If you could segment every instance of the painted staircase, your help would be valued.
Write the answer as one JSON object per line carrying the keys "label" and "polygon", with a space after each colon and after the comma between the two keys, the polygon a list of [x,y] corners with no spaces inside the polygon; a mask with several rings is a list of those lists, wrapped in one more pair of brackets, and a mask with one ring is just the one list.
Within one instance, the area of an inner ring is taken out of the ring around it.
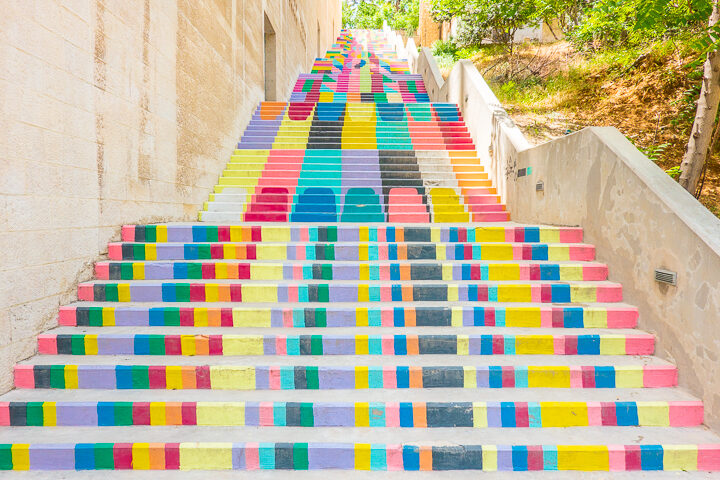
{"label": "painted staircase", "polygon": [[38,337],[38,355],[15,366],[15,389],[0,399],[0,470],[307,470],[330,469],[386,471],[443,470],[527,471],[593,471],[720,470],[720,439],[703,427],[703,403],[677,387],[678,372],[673,365],[654,356],[654,337],[636,329],[639,310],[623,302],[622,286],[608,280],[607,266],[595,260],[595,247],[584,243],[581,228],[518,225],[511,222],[484,170],[456,105],[430,103],[420,76],[410,74],[377,32],[342,33],[331,51],[298,80],[288,103],[262,102],[196,224],[129,225],[122,228],[122,241],[108,245],[108,260],[96,263],[96,279],[78,286],[78,302],[60,309],[59,327]]}

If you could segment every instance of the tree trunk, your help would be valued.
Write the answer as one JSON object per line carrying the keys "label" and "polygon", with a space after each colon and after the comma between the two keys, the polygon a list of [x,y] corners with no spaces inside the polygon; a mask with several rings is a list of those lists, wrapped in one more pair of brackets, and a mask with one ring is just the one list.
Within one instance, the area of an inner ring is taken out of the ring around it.
{"label": "tree trunk", "polygon": [[[691,135],[681,165],[681,174],[679,180],[681,186],[694,195],[697,189],[697,185],[707,157],[711,141],[720,98],[720,53],[717,49],[708,53],[704,66],[703,82]],[[715,0],[709,24],[712,28],[720,19],[720,0]]]}

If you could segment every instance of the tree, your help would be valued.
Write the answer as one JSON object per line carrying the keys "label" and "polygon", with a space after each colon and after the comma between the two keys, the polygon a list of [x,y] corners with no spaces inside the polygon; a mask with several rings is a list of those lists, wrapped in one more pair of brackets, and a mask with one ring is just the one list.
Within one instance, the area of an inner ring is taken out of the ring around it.
{"label": "tree", "polygon": [[393,30],[402,30],[408,35],[413,35],[417,29],[419,22],[419,0],[345,0],[343,7],[343,26],[347,28],[370,29],[380,29],[385,21]]}
{"label": "tree", "polygon": [[715,136],[713,132],[717,129],[716,120],[720,98],[720,42],[718,41],[720,34],[718,22],[720,21],[720,0],[714,0],[712,13],[709,22],[709,36],[710,44],[703,70],[703,81],[692,131],[681,165],[680,184],[692,194],[696,195],[700,178]]}

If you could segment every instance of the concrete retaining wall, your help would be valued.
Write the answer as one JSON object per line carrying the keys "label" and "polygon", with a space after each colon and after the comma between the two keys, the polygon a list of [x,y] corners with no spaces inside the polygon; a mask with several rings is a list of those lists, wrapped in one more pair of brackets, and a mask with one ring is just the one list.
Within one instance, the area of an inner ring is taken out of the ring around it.
{"label": "concrete retaining wall", "polygon": [[298,73],[308,71],[313,59],[332,43],[341,25],[339,0],[53,0],[35,1],[11,0],[4,3],[0,23],[0,278],[0,393],[12,385],[11,365],[35,352],[36,335],[55,324],[58,305],[74,301],[77,281],[90,279],[92,263],[105,253],[108,240],[118,239],[121,224],[193,219],[222,171],[254,108],[264,97],[263,58],[263,29],[265,13],[277,35],[277,86],[280,99],[289,93]]}
{"label": "concrete retaining wall", "polygon": [[[720,428],[720,376],[715,375],[720,353],[720,221],[638,150],[615,128],[590,128],[538,146],[531,146],[509,117],[470,61],[460,61],[454,67],[447,81],[443,81],[430,51],[424,48],[414,64],[425,80],[432,100],[458,103],[491,176],[516,222],[583,226],[586,241],[596,245],[598,260],[609,264],[610,279],[623,283],[625,301],[640,308],[640,328],[657,335],[656,354],[675,363],[680,370],[680,384],[702,398],[705,404],[705,422],[711,427]],[[662,285],[653,279],[656,267],[678,272],[678,286]],[[544,191],[536,191],[537,182],[543,182]]]}

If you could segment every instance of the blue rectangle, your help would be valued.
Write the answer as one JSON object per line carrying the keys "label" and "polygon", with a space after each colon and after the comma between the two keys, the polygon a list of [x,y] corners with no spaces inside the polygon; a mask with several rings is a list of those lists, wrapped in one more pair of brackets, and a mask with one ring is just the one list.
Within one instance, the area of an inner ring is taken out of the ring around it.
{"label": "blue rectangle", "polygon": [[397,244],[388,244],[388,260],[396,260],[398,259],[397,250]]}
{"label": "blue rectangle", "polygon": [[638,418],[637,406],[636,402],[616,402],[616,410],[617,426],[638,426],[639,421]]}
{"label": "blue rectangle", "polygon": [[579,335],[577,342],[577,355],[600,355],[600,335]]}
{"label": "blue rectangle", "polygon": [[405,335],[394,335],[394,351],[395,355],[407,355],[407,340]]}
{"label": "blue rectangle", "polygon": [[405,325],[404,314],[405,311],[403,307],[394,307],[393,314],[393,322],[395,327],[402,327]]}
{"label": "blue rectangle", "polygon": [[193,242],[207,242],[207,230],[205,226],[192,226],[192,232]]}
{"label": "blue rectangle", "polygon": [[138,334],[134,336],[134,341],[133,350],[135,355],[150,355],[150,335]]}
{"label": "blue rectangle", "polygon": [[413,408],[412,403],[408,402],[401,402],[399,405],[399,421],[401,427],[414,427],[413,418]]}
{"label": "blue rectangle", "polygon": [[75,470],[95,470],[95,465],[94,444],[76,444],[74,452],[75,454]]}
{"label": "blue rectangle", "polygon": [[403,466],[404,470],[409,471],[419,471],[419,447],[410,445],[403,445]]}
{"label": "blue rectangle", "polygon": [[540,242],[539,235],[539,227],[525,227],[524,232],[524,242],[528,243],[533,242]]}
{"label": "blue rectangle", "polygon": [[402,285],[397,284],[393,284],[392,286],[391,284],[391,295],[392,301],[402,301]]}
{"label": "blue rectangle", "polygon": [[403,366],[397,366],[396,369],[396,378],[397,388],[409,388],[409,367]]}
{"label": "blue rectangle", "polygon": [[643,471],[650,470],[663,470],[664,466],[664,452],[661,445],[640,445],[641,453],[641,468]]}
{"label": "blue rectangle", "polygon": [[133,389],[132,374],[132,365],[118,365],[115,367],[116,381],[116,385],[117,389]]}
{"label": "blue rectangle", "polygon": [[557,303],[571,303],[571,290],[569,284],[551,284],[551,296],[552,302]]}
{"label": "blue rectangle", "polygon": [[164,315],[164,308],[160,307],[154,307],[149,309],[149,319],[148,326],[165,326]]}
{"label": "blue rectangle", "polygon": [[481,350],[480,355],[493,355],[493,340],[492,335],[481,335]]}
{"label": "blue rectangle", "polygon": [[176,295],[175,284],[168,284],[164,283],[161,285],[162,297],[162,302],[176,302]]}
{"label": "blue rectangle", "polygon": [[596,366],[595,369],[595,388],[615,388],[615,374],[614,367],[610,366]]}
{"label": "blue rectangle", "polygon": [[115,426],[115,402],[98,402],[97,407],[98,426]]}
{"label": "blue rectangle", "polygon": [[514,402],[500,402],[501,418],[501,424],[503,428],[512,427],[516,427],[516,417],[515,406]]}
{"label": "blue rectangle", "polygon": [[560,272],[558,264],[551,264],[547,265],[540,265],[539,270],[540,268],[540,280],[553,280],[557,281],[560,280]]}
{"label": "blue rectangle", "polygon": [[565,328],[584,328],[584,312],[582,308],[578,307],[565,307],[563,311],[563,324]]}
{"label": "blue rectangle", "polygon": [[537,245],[532,245],[531,248],[532,256],[531,254],[532,260],[548,260],[548,246],[545,244],[541,244]]}
{"label": "blue rectangle", "polygon": [[400,280],[400,268],[399,270],[400,265],[395,263],[391,264],[390,265],[390,280]]}
{"label": "blue rectangle", "polygon": [[473,310],[473,325],[476,326],[484,326],[485,324],[485,312],[483,307],[474,307]]}
{"label": "blue rectangle", "polygon": [[489,388],[503,388],[502,373],[502,367],[498,366],[489,366]]}
{"label": "blue rectangle", "polygon": [[519,446],[515,445],[517,446],[512,446],[512,461],[513,471],[528,471],[528,453],[527,446]]}
{"label": "blue rectangle", "polygon": [[456,244],[454,247],[455,252],[454,257],[454,259],[458,260],[462,260],[464,257],[464,245],[462,244]]}

